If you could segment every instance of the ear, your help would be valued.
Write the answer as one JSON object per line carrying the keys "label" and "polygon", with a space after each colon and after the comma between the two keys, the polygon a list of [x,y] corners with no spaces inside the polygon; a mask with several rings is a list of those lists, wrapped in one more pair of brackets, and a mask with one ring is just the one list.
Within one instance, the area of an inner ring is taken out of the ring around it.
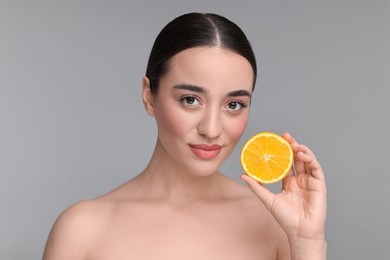
{"label": "ear", "polygon": [[154,116],[155,115],[154,110],[154,99],[153,94],[151,91],[149,78],[145,76],[142,80],[142,97],[144,105],[146,111],[150,116]]}

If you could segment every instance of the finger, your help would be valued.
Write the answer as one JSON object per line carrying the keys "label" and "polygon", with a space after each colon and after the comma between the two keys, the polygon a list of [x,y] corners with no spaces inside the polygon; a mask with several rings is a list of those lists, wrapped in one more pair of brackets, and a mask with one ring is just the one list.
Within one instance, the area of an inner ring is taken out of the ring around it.
{"label": "finger", "polygon": [[300,153],[306,154],[307,155],[311,157],[309,158],[313,158],[313,160],[317,160],[315,155],[314,154],[307,146],[300,144],[298,145],[294,145],[294,147],[296,154],[296,158],[299,162],[299,173],[306,173],[311,174],[311,167],[308,166],[307,163],[312,160],[306,161],[303,160],[302,161],[298,155]]}
{"label": "finger", "polygon": [[283,134],[282,137],[289,143],[292,148],[294,147],[292,146],[295,146],[299,143],[287,132]]}
{"label": "finger", "polygon": [[291,184],[293,179],[297,177],[289,174],[284,178],[283,177],[282,184],[282,193],[283,191],[287,191],[291,190]]}
{"label": "finger", "polygon": [[[297,174],[306,173],[311,175],[316,178],[324,181],[324,175],[321,166],[312,150],[306,146],[298,143],[287,131],[283,136],[287,141],[289,141],[295,153],[294,162],[295,166],[295,170]],[[302,156],[301,153],[308,156]]]}
{"label": "finger", "polygon": [[243,174],[240,179],[247,183],[249,187],[254,193],[263,203],[266,207],[266,208],[270,209],[275,195],[260,183],[255,180],[249,176],[245,174]]}
{"label": "finger", "polygon": [[309,149],[306,145],[300,144],[298,148],[298,149],[304,153],[309,155],[316,159],[316,156],[315,155],[310,148]]}
{"label": "finger", "polygon": [[[303,162],[306,164],[304,165],[310,165],[310,167],[312,169],[317,167],[320,166],[318,161],[315,155],[314,154],[307,146],[303,145],[299,145],[299,150],[297,153],[297,158]],[[313,164],[311,165],[309,164]]]}
{"label": "finger", "polygon": [[291,169],[287,175],[287,176],[291,176],[294,175],[294,171],[296,174],[301,173],[304,171],[304,164],[296,160],[296,151],[295,151],[298,145],[297,141],[292,137],[290,133],[287,132],[283,134],[282,137],[289,142],[293,150],[294,156],[294,161]]}
{"label": "finger", "polygon": [[305,165],[303,161],[300,160],[298,156],[298,152],[300,152],[300,145],[298,143],[294,143],[292,146],[292,148],[294,152],[294,161],[295,169],[297,174],[304,174],[306,171]]}
{"label": "finger", "polygon": [[310,154],[307,154],[301,151],[297,154],[298,159],[300,159],[305,164],[306,172],[307,173],[318,179],[322,179],[324,178],[321,166],[317,159]]}
{"label": "finger", "polygon": [[306,148],[302,145],[300,145],[301,150],[298,151],[296,155],[297,155],[297,160],[299,160],[302,165],[303,163],[304,172],[308,174],[311,174],[311,168],[309,165],[314,159],[311,155],[307,154],[303,148]]}
{"label": "finger", "polygon": [[296,172],[295,168],[294,163],[293,163],[290,169],[286,175],[285,178],[290,176],[294,176],[294,172]]}
{"label": "finger", "polygon": [[297,177],[297,182],[299,186],[310,191],[321,191],[323,186],[320,180],[317,179],[308,174],[304,174],[306,175],[301,175]]}
{"label": "finger", "polygon": [[314,153],[306,146],[302,144],[300,144],[292,137],[290,133],[287,132],[283,134],[282,137],[288,141],[292,147],[295,152],[302,151],[310,154],[314,157],[316,157]]}
{"label": "finger", "polygon": [[287,132],[283,134],[282,137],[290,143],[291,146],[293,143],[298,143],[291,135],[291,134]]}
{"label": "finger", "polygon": [[286,132],[283,136],[287,141],[289,141],[294,153],[294,166],[295,172],[297,175],[306,173],[306,169],[305,165],[302,161],[297,158],[297,154],[301,149],[301,145],[292,137],[290,133]]}

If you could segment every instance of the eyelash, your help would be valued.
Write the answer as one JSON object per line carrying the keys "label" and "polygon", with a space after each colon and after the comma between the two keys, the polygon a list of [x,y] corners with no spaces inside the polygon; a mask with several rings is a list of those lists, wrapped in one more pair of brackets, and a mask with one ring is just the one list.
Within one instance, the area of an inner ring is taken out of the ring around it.
{"label": "eyelash", "polygon": [[236,104],[237,104],[241,107],[238,109],[230,109],[234,111],[235,111],[235,112],[246,108],[247,106],[247,104],[246,104],[241,101],[231,101],[227,104],[228,110],[229,108],[230,110],[229,105],[233,103]]}
{"label": "eyelash", "polygon": [[[188,107],[194,107],[201,104],[201,102],[198,97],[192,96],[184,96],[180,98],[180,102],[184,105]],[[233,112],[237,112],[241,110],[246,108],[248,105],[242,101],[234,100],[229,102],[228,103],[226,106],[228,110],[232,110]],[[236,104],[237,104],[241,107],[239,109],[229,108],[229,105],[233,103]],[[193,99],[192,103],[188,103],[189,99]],[[194,102],[198,102],[198,104],[193,104]]]}
{"label": "eyelash", "polygon": [[192,107],[192,106],[196,106],[193,104],[191,104],[186,101],[189,101],[189,99],[193,99],[193,100],[198,102],[199,104],[202,103],[198,100],[200,99],[194,96],[184,96],[180,98],[180,102],[184,105]]}

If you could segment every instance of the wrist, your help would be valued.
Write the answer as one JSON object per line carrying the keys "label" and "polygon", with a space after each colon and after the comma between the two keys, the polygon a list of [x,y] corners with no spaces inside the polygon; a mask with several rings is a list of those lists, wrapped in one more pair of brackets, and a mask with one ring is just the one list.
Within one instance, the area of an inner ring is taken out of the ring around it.
{"label": "wrist", "polygon": [[321,236],[316,238],[309,238],[297,236],[288,236],[291,254],[291,260],[302,260],[306,259],[315,260],[326,260],[327,243],[324,237],[325,236]]}

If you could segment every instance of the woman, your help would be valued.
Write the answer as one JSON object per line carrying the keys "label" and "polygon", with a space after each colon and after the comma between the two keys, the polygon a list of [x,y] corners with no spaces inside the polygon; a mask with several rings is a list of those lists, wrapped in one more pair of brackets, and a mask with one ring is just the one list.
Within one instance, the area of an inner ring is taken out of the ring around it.
{"label": "woman", "polygon": [[236,259],[326,259],[326,244],[324,236],[324,229],[326,214],[326,187],[321,167],[313,153],[306,146],[299,144],[287,133],[283,135],[292,145],[295,155],[296,176],[292,172],[284,179],[282,193],[274,194],[248,176],[243,174],[242,179],[249,185],[250,190],[225,176],[217,170],[233,150],[244,131],[248,120],[251,98],[256,79],[256,61],[248,40],[238,26],[223,17],[213,14],[189,13],[174,19],[159,34],[152,49],[146,73],[142,83],[142,97],[147,113],[155,118],[158,129],[158,137],[153,155],[145,170],[127,183],[96,199],[77,203],[64,211],[53,226],[44,254],[44,259]]}

